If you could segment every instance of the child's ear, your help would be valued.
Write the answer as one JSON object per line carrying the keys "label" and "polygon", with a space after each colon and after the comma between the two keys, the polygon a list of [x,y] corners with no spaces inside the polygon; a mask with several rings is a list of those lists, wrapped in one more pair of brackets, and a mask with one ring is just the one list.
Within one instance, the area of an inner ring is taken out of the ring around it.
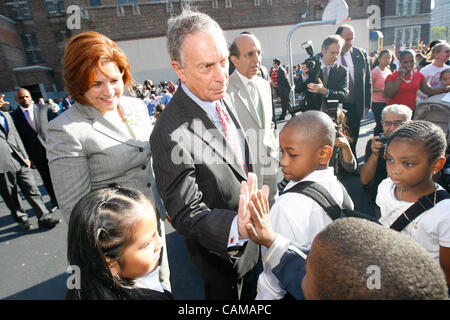
{"label": "child's ear", "polygon": [[431,171],[433,175],[440,171],[444,166],[447,158],[443,157],[443,156],[434,161],[434,162],[431,167]]}
{"label": "child's ear", "polygon": [[319,161],[321,165],[328,165],[333,153],[333,148],[330,147],[332,146],[325,146],[321,148],[319,156]]}
{"label": "child's ear", "polygon": [[113,259],[109,257],[105,257],[106,262],[110,271],[113,276],[118,275],[120,275],[121,269],[117,259]]}

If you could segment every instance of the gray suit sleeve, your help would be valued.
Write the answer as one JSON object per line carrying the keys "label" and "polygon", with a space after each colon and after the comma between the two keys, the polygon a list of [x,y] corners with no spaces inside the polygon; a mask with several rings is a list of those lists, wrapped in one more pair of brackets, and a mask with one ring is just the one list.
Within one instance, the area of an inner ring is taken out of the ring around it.
{"label": "gray suit sleeve", "polygon": [[80,142],[75,135],[68,132],[66,128],[53,120],[49,125],[46,144],[47,154],[52,181],[59,206],[66,222],[69,222],[71,212],[73,208],[80,199],[91,190],[91,174],[87,155],[84,154],[82,146]]}

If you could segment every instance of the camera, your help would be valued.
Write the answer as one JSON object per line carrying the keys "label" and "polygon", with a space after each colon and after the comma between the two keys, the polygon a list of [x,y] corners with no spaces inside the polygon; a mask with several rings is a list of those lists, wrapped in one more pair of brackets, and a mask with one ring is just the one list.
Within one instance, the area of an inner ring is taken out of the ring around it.
{"label": "camera", "polygon": [[[314,55],[314,51],[311,40],[308,41],[301,44],[302,48],[308,53],[309,57],[304,62],[304,63],[308,70],[307,72],[308,76],[307,80],[305,81],[305,85],[312,83],[317,83],[319,78],[322,66],[321,65],[321,61],[318,56]],[[299,103],[297,108],[294,112],[301,111],[307,111],[307,100],[311,101],[313,97],[318,94],[305,91],[307,92],[300,92],[298,97]]]}
{"label": "camera", "polygon": [[382,142],[383,144],[387,144],[386,143],[388,139],[388,137],[384,135],[380,135],[377,139],[378,142]]}
{"label": "camera", "polygon": [[316,83],[319,77],[321,69],[321,62],[319,57],[315,55],[314,56],[314,51],[311,40],[308,41],[301,44],[302,48],[308,53],[310,57],[305,60],[304,62],[308,70],[307,75],[308,73],[308,82],[315,83]]}

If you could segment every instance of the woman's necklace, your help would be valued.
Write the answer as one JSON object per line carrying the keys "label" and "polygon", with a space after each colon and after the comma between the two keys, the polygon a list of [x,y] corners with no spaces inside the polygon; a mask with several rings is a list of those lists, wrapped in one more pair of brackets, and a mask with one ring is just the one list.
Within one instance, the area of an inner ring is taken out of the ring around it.
{"label": "woman's necklace", "polygon": [[[413,224],[413,228],[416,229],[418,229],[418,225],[423,216],[423,214],[421,214],[419,219],[418,220],[414,222],[409,219],[404,210],[402,213],[405,218],[411,223]],[[436,199],[438,187],[435,183],[434,199],[433,206],[433,208],[436,204]]]}
{"label": "woman's necklace", "polygon": [[413,73],[411,70],[411,78],[408,80],[407,81],[404,77],[402,80],[403,81],[406,83],[411,83],[413,79]]}

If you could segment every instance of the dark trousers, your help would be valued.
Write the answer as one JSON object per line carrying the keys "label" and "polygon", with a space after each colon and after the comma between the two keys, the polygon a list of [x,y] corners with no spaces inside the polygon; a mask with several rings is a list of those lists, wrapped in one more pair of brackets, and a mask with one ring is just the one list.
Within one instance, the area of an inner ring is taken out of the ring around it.
{"label": "dark trousers", "polygon": [[36,185],[31,169],[22,165],[12,156],[12,160],[17,170],[13,172],[0,173],[0,193],[15,221],[23,221],[27,219],[27,215],[24,213],[21,205],[18,187],[19,187],[25,197],[35,212],[39,220],[43,216],[48,212],[45,206],[40,193]]}
{"label": "dark trousers", "polygon": [[347,110],[346,119],[347,135],[351,138],[349,142],[351,148],[354,155],[356,159],[358,158],[356,152],[356,147],[359,136],[360,127],[361,121],[361,115],[356,108],[358,107],[354,104],[345,104],[344,109]]}
{"label": "dark trousers", "polygon": [[287,95],[280,95],[280,99],[282,110],[282,114],[281,112],[280,118],[283,119],[285,118],[287,112],[291,110],[291,99],[289,94]]}
{"label": "dark trousers", "polygon": [[382,102],[372,102],[372,109],[374,116],[376,124],[375,128],[374,129],[374,136],[376,136],[382,133],[383,131],[382,124],[381,126],[382,116],[382,112],[385,107],[386,107],[386,103]]}
{"label": "dark trousers", "polygon": [[[256,288],[258,276],[261,271],[257,266],[243,276],[239,276],[239,268],[233,263],[231,257],[229,262],[223,258],[210,252],[204,248],[195,243],[185,239],[186,247],[194,268],[203,280],[205,295],[205,300],[253,300],[256,296]],[[245,253],[240,259],[247,261],[253,265],[257,263],[258,256],[248,258]],[[250,260],[255,262],[250,262]]]}

